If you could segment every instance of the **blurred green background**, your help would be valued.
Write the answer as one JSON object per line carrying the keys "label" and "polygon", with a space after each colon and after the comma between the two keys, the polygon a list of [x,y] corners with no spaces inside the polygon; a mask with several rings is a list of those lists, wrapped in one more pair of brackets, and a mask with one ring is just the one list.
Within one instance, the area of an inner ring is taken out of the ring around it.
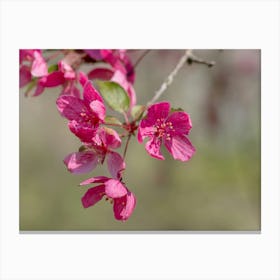
{"label": "blurred green background", "polygon": [[[260,230],[261,193],[260,172],[260,123],[261,79],[260,62],[261,54],[259,50],[194,50],[196,55],[208,60],[214,60],[217,64],[212,68],[199,64],[187,65],[179,72],[172,84],[160,99],[170,101],[173,107],[180,107],[190,114],[193,126],[189,137],[197,151],[191,160],[185,163],[173,160],[164,148],[165,162],[151,158],[146,152],[143,144],[139,144],[134,137],[130,143],[126,159],[127,167],[124,177],[125,184],[137,196],[137,204],[134,212],[127,222],[115,221],[111,204],[103,200],[96,205],[87,209],[83,208],[80,199],[88,187],[77,187],[81,181],[93,176],[108,174],[106,168],[102,166],[85,175],[73,175],[68,172],[62,161],[66,155],[77,150],[80,145],[79,140],[68,130],[67,121],[59,116],[55,103],[61,88],[46,90],[40,97],[26,98],[21,89],[20,94],[20,230],[65,230],[69,231],[96,230],[162,230]],[[137,67],[135,88],[139,104],[144,104],[150,99],[183,54],[184,50],[151,50]],[[136,61],[143,51],[131,51],[132,60]]]}

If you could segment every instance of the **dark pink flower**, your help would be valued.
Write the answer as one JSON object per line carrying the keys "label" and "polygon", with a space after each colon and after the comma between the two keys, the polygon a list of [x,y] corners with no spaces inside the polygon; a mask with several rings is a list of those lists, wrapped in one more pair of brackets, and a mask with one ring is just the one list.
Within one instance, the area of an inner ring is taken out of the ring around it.
{"label": "dark pink flower", "polygon": [[102,165],[106,157],[107,164],[109,171],[113,178],[121,179],[121,173],[125,168],[125,163],[122,157],[116,152],[111,150],[121,147],[121,140],[119,137],[117,132],[112,129],[104,127],[98,129],[95,136],[92,138],[92,142],[85,145],[85,150],[78,152],[69,154],[64,160],[64,162],[70,172],[77,174],[86,173],[94,169],[99,161]]}
{"label": "dark pink flower", "polygon": [[69,120],[69,124],[68,125],[71,131],[83,142],[87,143],[91,143],[96,131],[100,124],[104,122],[105,114],[105,106],[102,98],[98,92],[89,81],[84,85],[83,92],[83,99],[74,96],[68,95],[62,95],[58,98],[56,103],[58,110],[62,116]]}
{"label": "dark pink flower", "polygon": [[152,157],[163,160],[164,158],[160,151],[161,144],[164,143],[165,146],[174,159],[185,161],[189,160],[195,152],[195,149],[187,137],[192,126],[191,119],[187,113],[180,111],[174,112],[170,114],[170,104],[167,102],[160,102],[162,103],[153,104],[148,108],[147,117],[141,121],[138,130],[138,140],[141,144],[144,138],[148,137],[149,139],[145,147],[147,151]]}
{"label": "dark pink flower", "polygon": [[129,191],[123,183],[118,180],[102,176],[90,178],[79,184],[82,186],[94,183],[102,183],[99,185],[88,189],[84,196],[82,198],[82,202],[84,209],[94,205],[99,201],[106,195],[106,199],[110,199],[114,203],[113,208],[115,219],[124,221],[128,219],[131,215],[136,205],[136,199],[133,193]]}
{"label": "dark pink flower", "polygon": [[22,87],[28,84],[32,80],[32,76],[38,78],[46,76],[48,73],[48,69],[47,64],[44,58],[43,58],[41,50],[29,50],[25,49],[27,50],[20,50],[20,87]]}
{"label": "dark pink flower", "polygon": [[[55,87],[61,85],[63,86],[63,91],[62,89],[61,95],[70,95],[78,97],[80,97],[80,93],[76,85],[78,81],[78,76],[71,66],[62,60],[58,63],[58,70],[51,73],[41,78],[40,79],[38,83],[42,88],[48,88]],[[37,95],[39,94],[35,94],[33,95]],[[41,94],[42,92],[38,93]]]}

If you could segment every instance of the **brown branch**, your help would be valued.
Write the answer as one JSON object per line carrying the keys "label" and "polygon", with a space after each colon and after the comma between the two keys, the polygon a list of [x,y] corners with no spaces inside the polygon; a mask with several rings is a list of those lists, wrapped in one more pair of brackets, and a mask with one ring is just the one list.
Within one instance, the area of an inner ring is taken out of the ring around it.
{"label": "brown branch", "polygon": [[125,159],[126,153],[127,153],[128,145],[132,135],[133,134],[129,133],[125,147],[123,155],[123,159]]}
{"label": "brown branch", "polygon": [[173,82],[175,77],[178,73],[179,71],[185,64],[186,63],[190,64],[195,63],[204,64],[208,66],[208,67],[212,67],[215,63],[214,61],[209,62],[199,58],[194,55],[191,49],[185,51],[184,55],[182,56],[173,70],[168,76],[157,91],[155,93],[153,97],[147,104],[148,106],[154,103],[166,90],[172,83]]}
{"label": "brown branch", "polygon": [[194,63],[201,64],[203,64],[209,67],[213,67],[215,65],[215,61],[208,61],[198,57],[193,54],[192,50],[188,50],[188,54],[187,63],[190,65]]}
{"label": "brown branch", "polygon": [[137,66],[142,60],[150,51],[151,50],[147,50],[142,53],[142,54],[137,60],[133,66],[135,69]]}

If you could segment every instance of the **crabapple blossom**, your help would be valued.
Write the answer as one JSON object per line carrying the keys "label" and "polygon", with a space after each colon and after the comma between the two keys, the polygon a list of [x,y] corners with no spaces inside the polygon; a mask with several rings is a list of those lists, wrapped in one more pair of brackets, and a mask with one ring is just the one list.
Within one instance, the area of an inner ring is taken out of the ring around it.
{"label": "crabapple blossom", "polygon": [[83,147],[84,150],[79,152],[69,154],[64,160],[64,162],[70,172],[75,174],[79,174],[86,173],[94,169],[99,161],[102,165],[106,157],[107,163],[108,169],[113,178],[119,179],[121,177],[121,173],[125,168],[125,163],[122,157],[116,152],[112,151],[112,149],[118,149],[121,145],[121,140],[117,132],[112,129],[105,127],[101,127],[103,128],[99,128],[96,134],[93,138],[91,143],[85,144]]}
{"label": "crabapple blossom", "polygon": [[72,133],[73,133],[83,142],[87,143],[91,143],[96,131],[100,124],[104,122],[106,111],[104,103],[102,98],[98,92],[89,81],[84,85],[83,92],[83,99],[74,96],[68,95],[62,95],[58,98],[56,103],[58,110],[62,116],[69,120],[68,126]]}
{"label": "crabapple blossom", "polygon": [[160,151],[160,148],[163,143],[174,159],[185,161],[189,160],[193,156],[195,149],[187,137],[192,126],[191,120],[188,114],[181,111],[170,113],[170,104],[167,102],[162,102],[151,105],[148,109],[147,116],[145,119],[141,120],[138,131],[138,140],[141,144],[144,138],[148,137],[149,139],[145,146],[146,150],[152,157],[163,160],[164,158]]}
{"label": "crabapple blossom", "polygon": [[99,185],[91,188],[87,190],[87,191],[82,198],[82,202],[84,209],[94,205],[99,201],[105,196],[113,202],[113,208],[115,219],[124,221],[128,219],[131,215],[136,205],[136,199],[133,193],[129,191],[127,187],[123,183],[118,180],[102,176],[97,177],[93,177],[86,180],[79,184],[82,186],[87,185],[95,183],[102,183]]}

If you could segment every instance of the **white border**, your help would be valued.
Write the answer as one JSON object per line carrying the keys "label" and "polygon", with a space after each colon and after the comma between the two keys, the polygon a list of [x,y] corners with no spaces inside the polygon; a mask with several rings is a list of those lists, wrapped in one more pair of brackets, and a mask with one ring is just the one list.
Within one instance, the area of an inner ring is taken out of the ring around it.
{"label": "white border", "polygon": [[[146,1],[140,2],[130,1],[71,1],[1,1],[1,172],[1,252],[0,275],[2,279],[156,279],[279,279],[279,239],[280,235],[279,226],[279,118],[279,46],[279,1]],[[93,234],[78,235],[72,234],[38,234],[19,234],[18,221],[18,102],[18,49],[26,47],[54,48],[109,47],[120,48],[262,48],[262,234],[197,234],[163,235],[119,234],[113,235]]]}

